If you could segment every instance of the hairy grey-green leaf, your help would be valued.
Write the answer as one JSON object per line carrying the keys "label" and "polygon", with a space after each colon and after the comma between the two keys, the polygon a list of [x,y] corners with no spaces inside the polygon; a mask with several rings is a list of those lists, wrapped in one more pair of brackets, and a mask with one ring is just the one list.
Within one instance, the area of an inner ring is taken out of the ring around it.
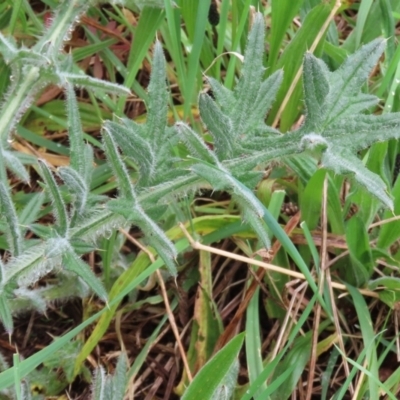
{"label": "hairy grey-green leaf", "polygon": [[233,199],[237,202],[241,209],[244,221],[249,224],[257,235],[258,238],[265,248],[270,248],[271,244],[270,239],[267,232],[267,226],[257,213],[251,207],[250,209],[248,199],[241,196],[237,196],[233,195]]}
{"label": "hairy grey-green leaf", "polygon": [[348,57],[344,63],[339,69],[332,73],[329,79],[331,89],[327,98],[327,105],[325,124],[328,125],[339,118],[347,109],[355,95],[357,95],[368,77],[369,73],[378,61],[385,47],[385,41],[381,39],[377,39],[364,46],[360,50]]}
{"label": "hairy grey-green leaf", "polygon": [[[0,319],[4,327],[5,331],[10,335],[13,331],[13,326],[14,328],[11,310],[9,303],[7,294],[2,284],[0,286]],[[1,262],[0,268],[3,268],[2,262],[0,260],[0,264]]]}
{"label": "hairy grey-green leaf", "polygon": [[99,297],[105,301],[107,300],[107,293],[104,288],[102,284],[90,268],[88,264],[84,263],[73,251],[71,248],[63,253],[63,261],[64,267],[68,270],[73,272],[77,274]]}
{"label": "hairy grey-green leaf", "polygon": [[80,17],[91,4],[86,0],[69,0],[71,1],[61,2],[59,6],[55,11],[51,19],[52,22],[38,42],[35,44],[34,49],[42,54],[46,51],[51,54],[57,53],[62,47],[64,41],[69,40],[71,34],[74,27],[77,23]]}
{"label": "hairy grey-green leaf", "polygon": [[38,159],[40,173],[48,189],[49,193],[52,203],[53,208],[53,212],[57,221],[57,230],[60,236],[66,236],[69,226],[69,220],[65,204],[62,198],[61,192],[58,186],[50,169],[47,164],[44,160]]}
{"label": "hairy grey-green leaf", "polygon": [[227,178],[226,171],[223,171],[216,167],[210,164],[202,163],[198,163],[191,166],[190,170],[205,180],[209,182],[214,190],[230,190],[231,188],[230,182]]}
{"label": "hairy grey-green leaf", "polygon": [[68,83],[80,87],[84,87],[93,90],[95,94],[103,94],[104,92],[113,94],[122,95],[130,95],[130,90],[124,86],[107,81],[91,77],[83,73],[82,74],[78,74],[60,71],[58,77],[60,84],[64,86]]}
{"label": "hairy grey-green leaf", "polygon": [[122,351],[118,359],[117,364],[113,375],[110,380],[112,384],[113,399],[118,400],[124,398],[125,390],[127,382],[127,372],[128,360],[126,354]]}
{"label": "hairy grey-green leaf", "polygon": [[304,94],[308,120],[307,129],[315,130],[319,131],[321,123],[323,123],[325,114],[327,110],[327,105],[325,102],[330,89],[328,79],[328,73],[318,60],[310,53],[306,53],[303,66],[304,76],[303,82],[304,86]]}
{"label": "hairy grey-green leaf", "polygon": [[121,215],[130,222],[138,226],[143,232],[150,245],[152,245],[159,255],[164,261],[171,274],[175,276],[176,274],[176,266],[175,259],[177,255],[175,247],[158,226],[144,211],[141,207],[133,205],[128,199],[117,199],[113,200],[110,200],[107,206],[111,211]]}
{"label": "hairy grey-green leaf", "polygon": [[90,187],[91,182],[94,169],[94,158],[93,149],[91,145],[87,143],[83,145],[84,151],[83,150],[84,155],[84,158],[86,162],[84,169],[83,178],[87,186]]}
{"label": "hairy grey-green leaf", "polygon": [[250,32],[245,52],[241,76],[234,90],[234,95],[237,100],[231,112],[231,116],[233,129],[236,135],[242,135],[246,133],[245,130],[246,122],[251,111],[254,106],[260,86],[264,72],[263,62],[264,48],[264,34],[265,26],[263,17],[261,13],[257,13],[254,19],[254,23]]}
{"label": "hairy grey-green leaf", "polygon": [[94,242],[98,238],[111,234],[114,230],[125,226],[125,219],[119,215],[117,215],[105,209],[98,209],[89,216],[81,221],[75,226],[70,230],[70,234],[71,240],[74,239],[78,240],[79,239],[88,240]]}
{"label": "hairy grey-green leaf", "polygon": [[106,377],[104,369],[101,366],[97,368],[96,369],[94,373],[92,385],[92,400],[107,400],[104,395],[106,382]]}
{"label": "hairy grey-green leaf", "polygon": [[0,55],[1,53],[4,59],[7,64],[11,62],[17,54],[18,53],[18,49],[16,45],[15,39],[11,36],[9,37],[5,37],[0,31]]}
{"label": "hairy grey-green leaf", "polygon": [[32,284],[50,270],[47,261],[44,257],[44,244],[39,244],[25,251],[17,257],[13,257],[5,266],[4,272],[5,282],[8,282],[23,274],[28,277],[28,284]]}
{"label": "hairy grey-green leaf", "polygon": [[17,177],[26,183],[29,183],[29,175],[26,169],[17,156],[16,158],[15,152],[10,151],[6,150],[3,149],[1,153],[2,156],[8,169],[14,173],[16,177]]}
{"label": "hairy grey-green leaf", "polygon": [[[25,287],[20,287],[13,291],[17,299],[21,299],[23,301],[28,301],[30,304],[30,308],[35,310],[41,313],[45,312],[47,307],[46,303],[41,294],[42,294],[41,290],[32,290]],[[14,312],[14,307],[13,310]]]}
{"label": "hairy grey-green leaf", "polygon": [[214,139],[214,145],[215,151],[220,161],[234,157],[235,143],[236,139],[232,127],[230,119],[223,114],[215,102],[211,98],[208,94],[201,94],[199,97],[199,108],[201,117]]}
{"label": "hairy grey-green leaf", "polygon": [[71,83],[67,82],[65,86],[66,98],[66,104],[68,127],[70,150],[70,164],[73,169],[82,175],[84,174],[88,160],[85,159],[85,155],[83,138],[83,134],[79,111],[78,104],[74,89]]}
{"label": "hairy grey-green leaf", "polygon": [[218,164],[219,162],[217,156],[208,148],[206,144],[202,138],[187,125],[180,122],[176,124],[178,132],[185,143],[191,152],[195,157],[199,158],[205,162],[212,164]]}
{"label": "hairy grey-green leaf", "polygon": [[10,191],[4,184],[3,182],[0,182],[0,207],[2,214],[6,221],[8,229],[6,235],[10,248],[10,250],[13,256],[19,256],[22,252],[22,236],[18,219]]}
{"label": "hairy grey-green leaf", "polygon": [[395,138],[400,138],[400,113],[390,113],[378,115],[358,115],[335,122],[326,128],[323,133],[324,137],[330,142],[335,144],[335,146],[350,149],[355,152],[368,147],[372,144]]}
{"label": "hairy grey-green leaf", "polygon": [[122,197],[129,199],[133,202],[136,200],[136,196],[132,182],[128,172],[119,152],[113,136],[110,130],[109,126],[103,126],[103,140],[104,148],[107,158],[107,159],[113,170],[118,182],[118,188],[120,193]]}
{"label": "hairy grey-green leaf", "polygon": [[161,141],[165,130],[167,118],[168,94],[166,86],[166,65],[165,60],[160,42],[156,41],[152,63],[152,69],[148,91],[147,118],[146,129],[149,137],[155,146],[155,140]]}
{"label": "hairy grey-green leaf", "polygon": [[272,105],[283,79],[283,73],[280,69],[274,73],[267,79],[263,82],[261,84],[258,90],[256,98],[243,128],[247,132],[254,130],[261,127],[265,125],[264,120],[268,111]]}
{"label": "hairy grey-green leaf", "polygon": [[207,77],[207,81],[209,82],[213,95],[220,106],[223,113],[229,115],[235,103],[235,98],[233,92],[227,88],[221,83],[217,80],[211,77]]}
{"label": "hairy grey-green leaf", "polygon": [[78,212],[78,214],[82,214],[85,208],[87,199],[89,193],[89,189],[81,175],[74,169],[69,167],[61,167],[57,170],[60,176],[74,197],[74,201],[76,209]]}
{"label": "hairy grey-green leaf", "polygon": [[349,151],[345,151],[344,149],[333,149],[329,148],[322,154],[322,165],[340,174],[350,174],[354,179],[358,183],[368,190],[372,194],[376,197],[386,206],[390,209],[393,209],[393,201],[387,193],[386,185],[378,175],[368,170],[358,158]]}
{"label": "hairy grey-green leaf", "polygon": [[123,149],[124,154],[130,157],[138,163],[140,171],[141,180],[144,180],[147,184],[150,183],[155,171],[156,160],[156,156],[149,140],[143,137],[143,127],[130,120],[130,129],[127,128],[122,124],[110,121],[106,121],[104,127],[115,139],[121,149]]}
{"label": "hairy grey-green leaf", "polygon": [[147,215],[142,209],[136,207],[133,217],[135,222],[144,233],[146,238],[151,246],[156,250],[159,255],[163,260],[165,264],[172,276],[177,276],[176,259],[177,253],[175,248],[171,241],[167,237],[162,229],[151,219]]}

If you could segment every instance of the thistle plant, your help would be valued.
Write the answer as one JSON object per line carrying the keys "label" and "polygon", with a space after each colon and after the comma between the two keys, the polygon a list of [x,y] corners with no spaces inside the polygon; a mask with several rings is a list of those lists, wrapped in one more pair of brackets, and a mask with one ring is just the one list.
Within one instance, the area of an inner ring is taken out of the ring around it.
{"label": "thistle plant", "polygon": [[[62,1],[49,28],[31,49],[17,46],[14,40],[0,35],[0,52],[11,68],[13,78],[0,111],[0,202],[8,248],[4,262],[0,262],[0,319],[8,332],[13,332],[12,314],[31,307],[44,311],[48,302],[73,296],[87,296],[90,289],[106,302],[107,294],[101,281],[80,257],[96,248],[99,238],[121,227],[137,226],[143,232],[145,240],[161,258],[171,275],[177,275],[176,249],[158,224],[169,203],[176,198],[205,187],[228,192],[239,207],[243,218],[254,230],[265,247],[270,245],[267,228],[274,220],[252,191],[263,176],[263,167],[271,162],[307,152],[319,159],[321,166],[340,174],[346,174],[389,208],[394,206],[381,178],[367,169],[357,157],[356,153],[376,142],[400,137],[400,114],[373,115],[365,112],[377,104],[378,99],[360,91],[369,74],[383,52],[385,44],[383,40],[376,40],[366,45],[353,55],[335,72],[330,72],[324,63],[310,54],[305,55],[303,76],[306,112],[305,122],[298,130],[284,134],[266,125],[265,119],[282,81],[283,71],[278,71],[264,81],[263,61],[265,28],[262,14],[256,15],[248,40],[241,74],[232,92],[213,78],[207,79],[215,98],[207,94],[200,94],[199,105],[201,119],[213,138],[212,146],[204,140],[202,135],[183,122],[167,126],[168,97],[165,62],[161,44],[155,44],[147,108],[147,122],[140,124],[123,117],[104,122],[102,129],[102,142],[107,161],[117,182],[118,197],[111,199],[90,193],[91,178],[95,167],[92,146],[84,142],[75,90],[77,86],[100,96],[129,94],[127,88],[87,76],[74,65],[70,56],[60,51],[72,28],[87,7],[86,0]],[[29,175],[18,152],[11,150],[9,143],[16,126],[42,88],[51,83],[64,88],[70,147],[70,165],[56,170],[43,160],[35,160],[32,164],[40,176],[45,193],[33,197],[22,212],[17,212],[7,176],[7,169],[23,182],[29,182]],[[39,218],[42,204],[50,204],[55,221],[48,229],[35,223]],[[58,273],[59,284],[32,290],[32,285],[49,272]],[[133,182],[126,160],[133,161],[138,167],[139,179]],[[97,394],[104,386],[104,375],[100,371],[95,386]],[[175,150],[178,144],[185,147],[185,157]],[[271,226],[278,237],[282,230],[276,223]],[[33,239],[25,239],[28,229],[37,236]]]}

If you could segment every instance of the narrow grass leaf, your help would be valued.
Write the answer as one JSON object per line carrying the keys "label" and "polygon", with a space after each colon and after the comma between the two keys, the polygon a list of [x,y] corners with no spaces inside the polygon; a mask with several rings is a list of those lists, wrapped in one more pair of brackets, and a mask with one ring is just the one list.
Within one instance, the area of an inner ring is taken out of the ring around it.
{"label": "narrow grass leaf", "polygon": [[371,276],[374,269],[375,263],[372,257],[367,230],[362,220],[355,214],[347,223],[346,230],[346,238],[352,262],[352,268],[345,268],[346,282],[358,287],[364,286]]}
{"label": "narrow grass leaf", "polygon": [[[154,39],[155,34],[163,20],[164,16],[164,11],[160,8],[148,7],[144,7],[140,14],[139,22],[136,28],[133,41],[132,42],[127,63],[127,68],[128,73],[124,81],[124,86],[128,88],[132,87],[138,72],[149,48]],[[125,103],[126,97],[124,96],[118,100],[117,105],[116,113],[121,116]],[[169,3],[171,0],[164,0]]]}
{"label": "narrow grass leaf", "polygon": [[182,400],[196,400],[200,398],[206,400],[211,400],[214,392],[221,385],[232,366],[236,361],[244,339],[244,333],[237,336],[233,339],[210,360],[198,373],[187,389],[182,397]]}
{"label": "narrow grass leaf", "polygon": [[359,7],[356,23],[355,32],[355,45],[356,49],[360,47],[362,35],[363,35],[364,27],[373,2],[373,0],[362,0]]}
{"label": "narrow grass leaf", "polygon": [[24,400],[22,399],[21,386],[21,378],[19,368],[20,360],[18,352],[13,354],[14,375],[14,387],[15,393],[17,400]]}
{"label": "narrow grass leaf", "polygon": [[[249,382],[251,385],[263,370],[263,363],[261,351],[260,323],[259,306],[259,295],[260,289],[257,288],[248,306],[246,313],[246,336],[245,340],[247,364],[249,376]],[[266,383],[260,387],[258,394],[266,388]]]}
{"label": "narrow grass leaf", "polygon": [[289,26],[293,19],[297,14],[303,1],[304,0],[295,0],[289,3],[284,1],[276,0],[271,0],[271,21],[270,44],[270,48],[268,60],[268,67],[273,67],[276,63],[279,53],[282,48],[282,42],[287,32]]}
{"label": "narrow grass leaf", "polygon": [[297,384],[299,379],[302,374],[307,363],[308,363],[311,352],[311,335],[309,334],[304,337],[299,338],[294,343],[293,347],[286,355],[284,360],[277,366],[271,379],[272,382],[286,371],[290,369],[292,371],[285,382],[275,391],[271,395],[271,400],[280,400],[289,398]]}
{"label": "narrow grass leaf", "polygon": [[[377,346],[375,333],[373,330],[373,325],[369,309],[363,297],[357,289],[350,285],[346,285],[349,292],[352,297],[357,314],[361,332],[363,338],[364,346],[366,350],[366,359],[368,366],[368,378],[369,394],[371,398],[379,398],[378,385],[376,379],[379,375],[377,360],[376,348]],[[353,361],[348,359],[347,361],[354,365]]]}
{"label": "narrow grass leaf", "polygon": [[189,116],[190,108],[194,91],[196,87],[196,77],[199,67],[199,60],[202,49],[204,45],[204,39],[208,20],[207,18],[211,0],[203,0],[196,2],[198,3],[196,17],[196,22],[194,30],[193,44],[192,49],[188,57],[186,84],[184,88],[184,94],[185,98],[184,107],[184,115],[185,117]]}

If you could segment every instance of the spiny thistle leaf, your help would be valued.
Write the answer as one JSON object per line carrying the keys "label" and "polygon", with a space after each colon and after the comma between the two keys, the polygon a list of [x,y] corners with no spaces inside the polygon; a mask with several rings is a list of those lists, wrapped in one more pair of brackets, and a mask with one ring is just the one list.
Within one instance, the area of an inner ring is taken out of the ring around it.
{"label": "spiny thistle leaf", "polygon": [[72,249],[67,249],[69,250],[64,251],[62,257],[64,266],[66,269],[75,273],[102,299],[107,302],[107,293],[99,280],[90,268],[88,264],[84,263],[75,253]]}
{"label": "spiny thistle leaf", "polygon": [[[144,136],[144,127],[132,121],[126,121],[124,125],[123,124],[110,121],[106,121],[104,124],[104,128],[113,136],[120,147],[128,157],[130,157],[138,163],[140,170],[140,178],[143,184],[150,182],[152,176],[154,175],[156,162],[156,156],[149,141]],[[129,124],[129,128],[124,126]]]}
{"label": "spiny thistle leaf", "polygon": [[69,219],[67,213],[66,207],[59,188],[50,169],[45,161],[39,159],[38,161],[41,175],[49,190],[49,194],[52,201],[53,211],[57,221],[57,228],[58,234],[62,236],[66,236],[69,226]]}
{"label": "spiny thistle leaf", "polygon": [[124,398],[126,383],[127,383],[127,372],[128,360],[126,354],[122,351],[118,359],[117,364],[113,375],[110,379],[112,386],[113,399],[118,400]]}
{"label": "spiny thistle leaf", "polygon": [[199,135],[195,132],[187,125],[183,123],[179,122],[175,125],[180,136],[185,143],[188,148],[195,157],[200,159],[207,163],[214,165],[219,165],[219,161],[217,157],[214,152],[209,149],[206,144]]}
{"label": "spiny thistle leaf", "polygon": [[168,171],[172,169],[171,154],[171,150],[174,142],[175,130],[167,126],[168,94],[166,84],[166,64],[160,43],[156,42],[154,52],[150,81],[148,89],[147,116],[147,120],[145,124],[138,124],[132,121],[125,119],[120,120],[118,125],[114,122],[107,122],[105,128],[113,135],[115,140],[126,155],[134,159],[138,165],[140,170],[140,178],[137,184],[140,188],[170,180],[172,177],[168,175]]}
{"label": "spiny thistle leaf", "polygon": [[12,255],[17,256],[22,253],[22,236],[17,215],[15,209],[11,196],[9,189],[5,186],[3,182],[0,182],[0,208],[5,219],[8,227],[7,237]]}
{"label": "spiny thistle leaf", "polygon": [[41,53],[43,53],[46,48],[50,53],[62,48],[64,41],[69,40],[73,29],[80,17],[90,5],[90,2],[86,0],[69,0],[71,1],[61,2],[59,7],[57,8],[52,17],[52,22],[45,33],[40,39],[33,48]]}
{"label": "spiny thistle leaf", "polygon": [[122,197],[131,200],[134,204],[136,201],[136,196],[133,185],[132,183],[125,165],[123,162],[118,150],[117,145],[109,129],[109,125],[103,126],[103,138],[104,148],[108,161],[111,166],[118,181],[119,192]]}
{"label": "spiny thistle leaf", "polygon": [[379,176],[369,171],[359,160],[355,155],[356,151],[363,149],[375,142],[400,137],[400,113],[378,115],[380,116],[360,114],[365,109],[377,103],[377,99],[370,95],[366,95],[360,92],[362,86],[384,49],[384,41],[378,39],[366,45],[348,58],[341,68],[334,72],[329,72],[326,66],[319,60],[310,54],[306,55],[304,63],[304,83],[307,111],[307,116],[304,126],[294,133],[297,140],[304,146],[306,137],[313,136],[315,145],[321,145],[322,155],[322,164],[337,173],[350,175],[386,206],[392,209],[393,203],[386,191],[384,182]]}
{"label": "spiny thistle leaf", "polygon": [[155,144],[155,139],[160,140],[165,130],[167,118],[168,94],[166,86],[166,65],[165,60],[160,42],[156,41],[152,63],[152,69],[150,81],[148,89],[149,102],[147,105],[147,119],[146,128],[148,132],[148,136],[152,143]]}
{"label": "spiny thistle leaf", "polygon": [[92,400],[109,400],[105,398],[105,393],[106,377],[104,369],[101,366],[97,368],[96,369],[94,373],[92,387]]}
{"label": "spiny thistle leaf", "polygon": [[230,119],[223,114],[221,110],[208,94],[201,94],[199,97],[199,106],[201,117],[203,122],[209,130],[214,139],[214,144],[215,152],[221,161],[232,158],[234,155],[234,151],[235,147],[234,138],[232,134],[232,125]]}
{"label": "spiny thistle leaf", "polygon": [[125,222],[124,218],[103,208],[95,210],[91,215],[84,219],[70,230],[70,234],[71,240],[88,240],[94,242],[100,237],[110,235],[114,230],[124,226]]}
{"label": "spiny thistle leaf", "polygon": [[70,191],[74,196],[74,201],[76,209],[78,214],[82,214],[85,208],[89,190],[85,182],[80,174],[76,170],[69,167],[62,167],[57,170],[59,174]]}
{"label": "spiny thistle leaf", "polygon": [[248,41],[244,57],[244,64],[242,70],[241,76],[234,90],[234,94],[236,101],[231,113],[233,131],[238,135],[242,135],[246,132],[245,127],[250,114],[254,106],[260,86],[264,72],[263,62],[262,58],[264,53],[264,33],[265,31],[264,18],[261,13],[257,13],[255,17],[253,25],[248,38]]}
{"label": "spiny thistle leaf", "polygon": [[330,169],[339,174],[351,174],[356,181],[358,182],[370,192],[376,196],[384,205],[390,209],[393,209],[393,201],[388,195],[386,185],[378,175],[368,170],[360,160],[353,154],[349,151],[342,149],[335,151],[335,148],[329,148],[322,154],[322,165],[326,168]]}
{"label": "spiny thistle leaf", "polygon": [[[325,125],[328,125],[340,117],[344,117],[350,114],[348,110],[350,106],[359,95],[361,87],[366,81],[371,71],[378,61],[385,48],[386,42],[380,38],[375,40],[364,46],[359,50],[348,58],[340,68],[334,72],[329,74],[330,89],[327,97]],[[307,75],[303,75],[307,79]]]}
{"label": "spiny thistle leaf", "polygon": [[7,293],[5,289],[5,271],[3,263],[0,258],[0,319],[7,333],[11,334],[13,330],[13,323],[11,311],[10,307],[8,302]]}
{"label": "spiny thistle leaf", "polygon": [[133,205],[131,201],[127,199],[119,198],[108,202],[107,206],[109,210],[121,215],[127,220],[138,226],[143,232],[150,245],[153,246],[159,255],[164,261],[171,274],[175,277],[177,273],[175,260],[176,256],[176,249],[164,233],[158,226],[144,211],[139,205]]}
{"label": "spiny thistle leaf", "polygon": [[71,167],[81,175],[85,174],[86,167],[88,160],[86,160],[84,147],[82,127],[80,117],[77,100],[74,89],[71,83],[67,83],[65,86],[66,100],[66,106],[68,121],[68,128],[70,147],[70,161]]}
{"label": "spiny thistle leaf", "polygon": [[3,149],[1,153],[2,156],[8,169],[14,173],[16,177],[17,177],[26,183],[29,183],[29,175],[26,169],[21,162],[18,157],[16,157],[15,152],[9,151]]}
{"label": "spiny thistle leaf", "polygon": [[250,33],[245,53],[244,63],[241,76],[233,92],[223,86],[214,79],[209,78],[210,85],[216,100],[215,101],[205,94],[200,95],[199,106],[201,117],[214,139],[214,145],[215,151],[220,161],[229,160],[260,149],[260,145],[264,139],[280,132],[265,125],[265,117],[273,102],[282,80],[283,75],[282,71],[277,71],[263,82],[264,69],[263,65],[264,43],[264,23],[262,14],[257,13],[253,26]]}
{"label": "spiny thistle leaf", "polygon": [[[17,278],[20,280],[19,284],[24,285],[25,281],[27,286],[34,283],[50,270],[48,263],[44,256],[45,248],[44,243],[30,248],[17,257],[13,257],[5,266],[4,276],[6,283]],[[25,280],[24,277],[28,277]]]}
{"label": "spiny thistle leaf", "polygon": [[91,77],[82,73],[83,74],[77,74],[66,72],[60,71],[58,75],[59,80],[61,85],[64,86],[68,83],[80,87],[84,87],[92,90],[96,93],[100,93],[101,94],[105,92],[113,94],[122,95],[130,95],[130,90],[124,86],[103,80]]}

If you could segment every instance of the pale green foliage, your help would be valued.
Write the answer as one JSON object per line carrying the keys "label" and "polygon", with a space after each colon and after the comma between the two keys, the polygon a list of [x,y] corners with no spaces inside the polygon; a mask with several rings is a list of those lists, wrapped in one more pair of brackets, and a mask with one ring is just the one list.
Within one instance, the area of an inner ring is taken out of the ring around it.
{"label": "pale green foliage", "polygon": [[94,374],[92,388],[92,400],[121,400],[124,398],[126,382],[126,374],[127,362],[126,355],[122,352],[118,359],[116,367],[113,375],[106,375],[104,369],[101,367],[97,368]]}
{"label": "pale green foliage", "polygon": [[[13,78],[0,110],[0,203],[8,246],[8,261],[0,268],[0,317],[8,332],[12,331],[12,314],[32,307],[43,313],[47,302],[74,296],[87,296],[89,288],[106,301],[107,294],[101,282],[79,256],[97,248],[99,238],[121,228],[139,227],[144,234],[146,242],[152,246],[172,274],[176,274],[176,250],[158,224],[166,207],[178,197],[205,187],[229,192],[241,211],[243,219],[247,221],[265,246],[269,246],[266,221],[270,224],[266,209],[254,195],[253,190],[263,175],[260,167],[274,160],[309,152],[318,158],[323,166],[341,174],[348,174],[390,208],[392,203],[382,180],[364,167],[355,154],[375,142],[399,137],[400,114],[370,115],[365,112],[378,103],[376,97],[361,93],[361,88],[384,49],[384,41],[376,40],[349,57],[339,70],[331,73],[324,63],[310,54],[305,55],[303,80],[305,95],[306,117],[304,125],[296,131],[284,135],[264,123],[282,81],[283,71],[278,71],[265,80],[263,64],[265,26],[261,14],[256,14],[246,49],[242,71],[234,90],[229,90],[216,80],[208,78],[215,99],[204,93],[199,96],[200,117],[213,138],[212,149],[202,136],[183,122],[167,127],[168,97],[165,60],[160,42],[155,43],[152,73],[148,90],[147,121],[142,124],[123,118],[104,122],[102,132],[104,149],[118,187],[118,198],[112,199],[91,194],[90,187],[94,167],[92,147],[84,142],[74,87],[83,87],[101,98],[106,93],[126,95],[130,91],[121,86],[89,77],[78,70],[71,57],[62,52],[63,42],[88,5],[87,0],[62,1],[50,26],[32,49],[19,48],[13,39],[0,35],[0,52],[12,71]],[[41,88],[50,83],[60,85],[65,89],[71,155],[69,166],[53,170],[42,160],[35,164],[44,183],[45,195],[35,195],[22,211],[16,212],[7,177],[7,169],[24,182],[29,181],[29,175],[15,152],[9,148],[8,139]],[[43,204],[50,204],[56,221],[50,227],[35,224]],[[46,274],[53,271],[59,273],[59,284],[34,290],[28,288]],[[138,166],[139,180],[133,183],[126,159]],[[97,384],[101,393],[107,379],[100,371]],[[41,239],[25,239],[25,233],[30,230]]]}

